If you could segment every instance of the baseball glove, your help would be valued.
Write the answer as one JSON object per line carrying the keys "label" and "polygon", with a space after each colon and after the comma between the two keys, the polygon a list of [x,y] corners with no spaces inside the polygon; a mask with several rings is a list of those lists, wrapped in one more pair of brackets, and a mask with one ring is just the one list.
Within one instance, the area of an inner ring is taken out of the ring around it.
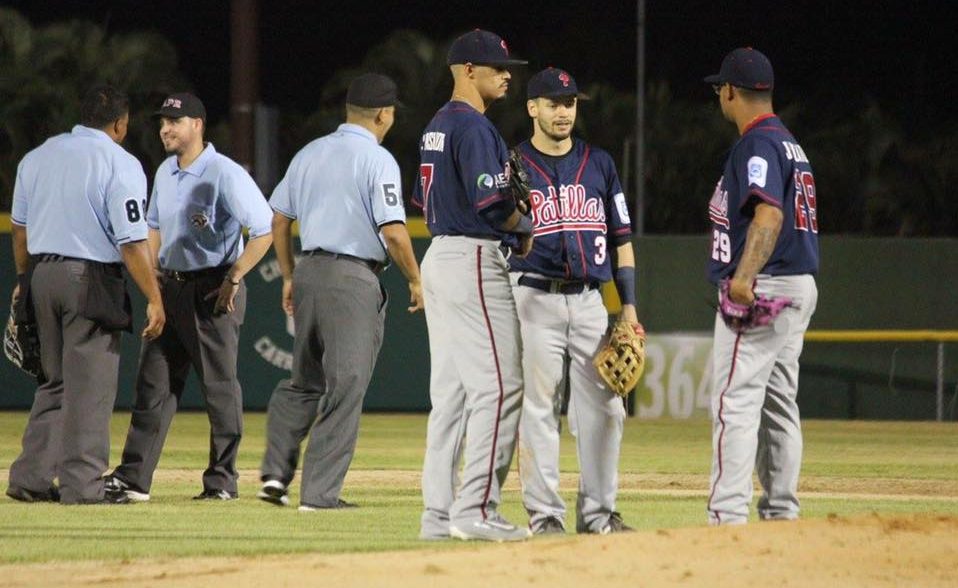
{"label": "baseball glove", "polygon": [[518,149],[513,148],[509,150],[509,158],[506,167],[506,174],[510,192],[520,213],[527,214],[531,211],[530,194],[529,175],[522,161],[522,156]]}
{"label": "baseball glove", "polygon": [[736,303],[729,296],[729,279],[723,279],[720,284],[720,296],[719,311],[726,325],[732,330],[740,333],[756,327],[761,327],[771,324],[778,315],[786,308],[794,306],[792,299],[787,297],[775,297],[757,296],[751,305]]}
{"label": "baseball glove", "polygon": [[25,372],[40,380],[44,379],[41,365],[39,340],[35,323],[16,323],[15,318],[15,304],[11,304],[10,316],[7,322],[3,337],[4,354],[12,363]]}
{"label": "baseball glove", "polygon": [[593,362],[600,376],[610,390],[622,397],[627,396],[636,386],[643,373],[645,365],[645,333],[641,324],[619,321],[613,328],[609,336],[608,344],[600,350]]}

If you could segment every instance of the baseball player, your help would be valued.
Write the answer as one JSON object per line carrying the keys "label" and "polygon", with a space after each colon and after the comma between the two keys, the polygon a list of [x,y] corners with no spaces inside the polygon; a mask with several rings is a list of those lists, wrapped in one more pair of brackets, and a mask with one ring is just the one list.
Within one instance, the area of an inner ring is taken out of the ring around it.
{"label": "baseball player", "polygon": [[[300,512],[356,506],[339,496],[355,450],[363,401],[382,344],[387,296],[379,278],[389,254],[409,282],[411,313],[423,309],[420,273],[406,227],[398,163],[381,143],[393,125],[398,98],[396,84],[385,75],[367,73],[352,80],[346,96],[346,122],[335,131],[306,145],[293,159],[286,174],[271,197],[276,250],[283,277],[283,309],[294,318],[295,329],[292,377],[279,383],[270,398],[267,420],[267,446],[261,468],[262,487],[257,498],[281,506],[288,504],[288,487],[295,474],[302,441],[309,436],[303,460]],[[299,218],[303,256],[299,264],[294,261],[290,232],[293,220]]]}
{"label": "baseball player", "polygon": [[704,79],[716,89],[723,115],[736,125],[741,136],[732,148],[707,210],[713,227],[708,277],[714,285],[727,284],[727,301],[720,292],[720,311],[730,306],[748,311],[755,304],[756,296],[790,300],[790,304],[769,324],[748,329],[728,326],[722,312],[717,313],[714,330],[712,410],[713,420],[713,457],[707,510],[710,524],[746,524],[753,491],[752,472],[755,467],[765,492],[757,508],[762,520],[798,518],[797,488],[802,452],[802,439],[796,398],[803,337],[817,304],[815,277],[819,264],[815,181],[805,152],[773,111],[771,96],[774,82],[773,69],[767,57],[752,48],[739,48],[725,56],[719,73]]}
{"label": "baseball player", "polygon": [[535,244],[528,258],[510,260],[511,276],[522,334],[525,386],[519,430],[519,456],[524,506],[530,514],[530,527],[535,534],[564,533],[565,504],[559,493],[559,464],[560,408],[567,378],[571,392],[568,412],[571,432],[575,435],[581,472],[577,504],[576,528],[579,533],[609,533],[630,531],[615,508],[618,463],[625,412],[621,398],[604,385],[592,362],[603,341],[608,324],[608,313],[601,299],[600,284],[614,278],[623,303],[622,319],[637,324],[634,262],[628,206],[613,161],[607,153],[572,136],[578,102],[589,97],[579,93],[574,78],[564,70],[550,67],[534,75],[528,83],[527,110],[533,121],[533,137],[518,146],[530,178]]}
{"label": "baseball player", "polygon": [[[171,320],[161,338],[145,343],[141,350],[134,406],[121,463],[108,478],[108,483],[135,501],[147,501],[160,454],[191,366],[196,370],[210,422],[209,464],[203,475],[203,491],[194,499],[225,500],[236,499],[238,474],[235,463],[242,432],[242,394],[236,367],[240,329],[246,310],[246,290],[241,278],[259,262],[272,243],[271,228],[272,211],[248,172],[203,140],[207,115],[202,101],[188,92],[168,96],[153,116],[160,120],[159,136],[170,157],[158,167],[146,216],[154,266],[160,274],[164,306]],[[244,247],[243,228],[249,229],[249,241]]]}
{"label": "baseball player", "polygon": [[80,124],[29,152],[19,164],[11,213],[14,256],[19,283],[14,295],[21,304],[31,305],[36,317],[45,382],[38,387],[23,439],[22,452],[10,467],[8,496],[24,502],[57,501],[65,504],[128,503],[130,498],[107,487],[102,477],[108,463],[110,447],[110,419],[116,395],[119,364],[120,330],[130,330],[129,300],[121,270],[123,263],[147,299],[147,325],[141,336],[152,341],[162,333],[165,319],[160,292],[152,270],[145,217],[146,181],[140,163],[120,146],[128,130],[129,102],[127,95],[107,85],[92,88],[83,99]]}
{"label": "baseball player", "polygon": [[[420,144],[421,164],[412,202],[421,207],[433,238],[423,261],[423,283],[431,356],[430,411],[422,484],[424,502],[420,538],[439,539],[451,536],[465,540],[515,541],[529,538],[528,529],[510,524],[496,510],[513,452],[521,402],[522,382],[519,327],[509,280],[508,263],[501,245],[511,246],[521,255],[527,254],[532,245],[532,219],[520,213],[507,189],[505,166],[508,156],[504,141],[484,113],[493,102],[505,96],[511,76],[506,66],[526,63],[510,57],[506,43],[496,34],[478,29],[456,38],[446,55],[455,83],[450,101],[440,108],[424,131]],[[464,460],[461,483],[458,468]]]}

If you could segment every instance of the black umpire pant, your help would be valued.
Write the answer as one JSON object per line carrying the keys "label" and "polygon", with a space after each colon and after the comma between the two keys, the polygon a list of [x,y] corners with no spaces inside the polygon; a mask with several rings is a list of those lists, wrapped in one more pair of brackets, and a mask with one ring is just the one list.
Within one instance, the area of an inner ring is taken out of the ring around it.
{"label": "black umpire pant", "polygon": [[22,452],[10,467],[9,478],[10,486],[43,493],[53,486],[54,478],[59,478],[61,502],[65,504],[95,503],[104,498],[104,485],[102,476],[108,465],[110,445],[110,421],[116,396],[120,351],[120,332],[103,329],[83,314],[91,265],[81,260],[40,261],[34,270],[31,289],[41,347],[41,362],[47,381],[38,387],[22,442]]}
{"label": "black umpire pant", "polygon": [[205,401],[211,429],[209,464],[203,475],[204,490],[224,490],[236,494],[238,474],[235,463],[242,432],[242,392],[237,376],[237,358],[240,329],[246,311],[246,287],[242,282],[235,298],[235,311],[227,314],[214,314],[215,295],[207,301],[203,299],[221,286],[227,267],[180,274],[180,280],[168,274],[160,279],[164,307],[167,317],[165,329],[158,339],[144,343],[141,350],[132,418],[120,464],[113,475],[143,492],[149,492],[165,439],[182,395],[190,366],[196,370]]}

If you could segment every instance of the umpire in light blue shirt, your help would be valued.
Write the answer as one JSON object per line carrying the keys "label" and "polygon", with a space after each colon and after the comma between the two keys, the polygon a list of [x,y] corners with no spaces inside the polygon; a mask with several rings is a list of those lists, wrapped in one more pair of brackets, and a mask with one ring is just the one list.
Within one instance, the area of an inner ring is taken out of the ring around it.
{"label": "umpire in light blue shirt", "polygon": [[159,290],[150,262],[145,218],[146,182],[140,163],[120,146],[129,124],[129,102],[126,94],[106,85],[90,89],[82,101],[80,123],[69,132],[51,138],[23,158],[18,167],[12,210],[13,249],[18,280],[14,295],[19,313],[35,315],[45,381],[38,387],[23,439],[22,452],[10,467],[7,495],[22,502],[60,501],[65,504],[124,503],[130,499],[105,485],[102,476],[108,464],[110,446],[109,425],[117,389],[120,331],[133,327],[122,269],[123,263],[148,300],[145,340],[155,339],[163,329],[165,318]]}
{"label": "umpire in light blue shirt", "polygon": [[[411,313],[423,308],[419,270],[406,227],[399,168],[391,154],[380,145],[394,122],[395,107],[399,104],[395,83],[385,75],[365,74],[352,81],[346,97],[346,122],[331,134],[311,142],[296,155],[271,199],[275,245],[283,277],[283,309],[295,319],[292,378],[281,381],[273,392],[268,409],[266,453],[262,462],[260,499],[280,506],[288,504],[287,488],[294,477],[302,441],[309,435],[303,466],[300,511],[351,506],[339,497],[355,447],[363,399],[382,343],[386,296],[378,277],[389,255],[409,282]],[[299,219],[303,258],[295,267],[289,230],[294,219]]]}
{"label": "umpire in light blue shirt", "polygon": [[[195,499],[229,500],[237,497],[236,457],[242,433],[242,392],[237,376],[237,358],[240,329],[246,310],[246,289],[241,278],[259,262],[271,245],[271,209],[247,171],[203,141],[207,113],[200,99],[189,93],[170,95],[153,115],[160,119],[160,139],[170,156],[157,170],[147,216],[150,243],[169,320],[167,331],[158,340],[145,343],[141,351],[134,409],[121,463],[109,478],[111,485],[135,501],[148,501],[154,473],[167,432],[179,402],[190,367],[195,368],[205,400],[211,428],[209,465],[203,474],[203,490]],[[248,228],[249,240],[244,249],[243,228]]]}

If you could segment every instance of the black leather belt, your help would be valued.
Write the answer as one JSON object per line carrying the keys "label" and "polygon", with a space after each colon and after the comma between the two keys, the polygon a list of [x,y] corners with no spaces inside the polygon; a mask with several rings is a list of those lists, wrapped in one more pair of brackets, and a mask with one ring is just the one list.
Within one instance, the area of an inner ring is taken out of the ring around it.
{"label": "black leather belt", "polygon": [[363,265],[378,275],[384,268],[384,264],[380,262],[366,259],[347,254],[335,253],[318,248],[316,249],[303,251],[301,255],[308,256],[318,256],[329,257],[335,259],[342,259]]}
{"label": "black leather belt", "polygon": [[225,265],[211,268],[205,268],[198,270],[185,271],[171,270],[163,270],[164,274],[169,277],[182,282],[208,277],[224,277],[230,266]]}
{"label": "black leather belt", "polygon": [[519,285],[528,287],[555,294],[579,294],[585,291],[597,289],[600,285],[596,282],[571,281],[542,279],[524,275],[517,280]]}

